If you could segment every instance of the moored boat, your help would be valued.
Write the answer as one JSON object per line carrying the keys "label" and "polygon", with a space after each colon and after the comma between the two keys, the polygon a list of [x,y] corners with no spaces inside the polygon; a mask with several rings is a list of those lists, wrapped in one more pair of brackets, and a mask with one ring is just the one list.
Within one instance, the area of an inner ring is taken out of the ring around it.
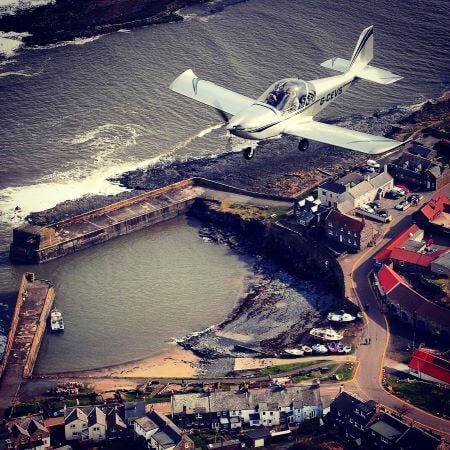
{"label": "moored boat", "polygon": [[347,354],[351,352],[352,351],[352,347],[351,344],[348,344],[344,346],[343,351],[343,352]]}
{"label": "moored boat", "polygon": [[339,341],[343,338],[343,334],[337,332],[331,328],[314,328],[310,331],[310,335],[311,335],[317,338],[329,341]]}
{"label": "moored boat", "polygon": [[307,345],[303,345],[300,347],[304,352],[306,354],[311,354],[313,351],[311,347]]}
{"label": "moored boat", "polygon": [[288,348],[284,350],[284,352],[291,356],[303,356],[305,351],[299,348]]}
{"label": "moored boat", "polygon": [[328,353],[328,350],[326,346],[322,344],[314,344],[312,347],[312,349],[315,353],[324,354]]}
{"label": "moored boat", "polygon": [[58,309],[54,308],[53,308],[50,314],[50,327],[52,332],[60,332],[64,331],[64,322],[63,317],[61,313]]}
{"label": "moored boat", "polygon": [[343,311],[339,312],[341,313],[336,313],[330,312],[327,317],[329,321],[336,322],[350,322],[355,321],[356,317],[350,314]]}
{"label": "moored boat", "polygon": [[336,353],[338,350],[338,345],[334,342],[330,342],[326,344],[328,349],[331,353]]}

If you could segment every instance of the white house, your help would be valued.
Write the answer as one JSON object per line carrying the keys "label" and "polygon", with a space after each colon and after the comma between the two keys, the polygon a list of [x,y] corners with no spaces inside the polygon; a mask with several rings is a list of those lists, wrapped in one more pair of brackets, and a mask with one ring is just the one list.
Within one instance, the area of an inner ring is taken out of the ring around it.
{"label": "white house", "polygon": [[96,442],[102,441],[106,439],[106,415],[100,408],[95,406],[93,407],[76,407],[66,409],[64,416],[65,432],[65,437],[67,441],[76,440],[88,440]]}
{"label": "white house", "polygon": [[354,172],[350,173],[335,181],[328,181],[319,186],[318,191],[318,198],[323,205],[338,208],[341,212],[346,213],[364,203],[368,203],[374,200],[378,197],[384,196],[386,192],[390,191],[394,185],[394,181],[391,175],[387,171],[385,166],[383,172],[364,175]]}

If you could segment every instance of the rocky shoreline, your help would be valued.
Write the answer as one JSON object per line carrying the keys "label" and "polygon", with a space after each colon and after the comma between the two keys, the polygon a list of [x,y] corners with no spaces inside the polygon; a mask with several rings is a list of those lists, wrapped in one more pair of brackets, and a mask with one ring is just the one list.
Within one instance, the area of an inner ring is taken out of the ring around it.
{"label": "rocky shoreline", "polygon": [[4,15],[0,17],[0,30],[5,32],[28,33],[24,38],[24,42],[29,45],[46,45],[62,41],[72,40],[76,38],[85,38],[116,31],[122,28],[129,29],[144,26],[179,21],[184,19],[176,12],[184,7],[207,2],[207,0],[113,0],[99,2],[95,0],[86,0],[82,2],[78,0],[57,0],[55,2],[33,8],[19,10],[13,15]]}
{"label": "rocky shoreline", "polygon": [[[91,196],[72,201],[64,202],[48,210],[30,215],[26,219],[32,223],[42,225],[50,224],[135,195],[140,191],[158,188],[194,176],[207,178],[255,191],[288,196],[294,196],[306,191],[325,178],[350,170],[367,159],[366,155],[335,147],[312,142],[309,152],[298,152],[296,138],[286,136],[277,140],[271,140],[258,144],[255,159],[246,162],[239,152],[223,153],[216,157],[204,157],[196,160],[180,161],[162,161],[145,169],[139,169],[125,173],[113,181],[131,190],[114,196]],[[400,139],[406,139],[419,129],[436,124],[444,123],[449,120],[450,106],[450,93],[445,93],[435,101],[428,101],[415,111],[410,113],[394,111],[391,116],[397,123],[388,127],[383,126],[384,132],[379,134]],[[374,128],[380,117],[390,113],[376,114],[366,120],[365,125],[370,124]]]}

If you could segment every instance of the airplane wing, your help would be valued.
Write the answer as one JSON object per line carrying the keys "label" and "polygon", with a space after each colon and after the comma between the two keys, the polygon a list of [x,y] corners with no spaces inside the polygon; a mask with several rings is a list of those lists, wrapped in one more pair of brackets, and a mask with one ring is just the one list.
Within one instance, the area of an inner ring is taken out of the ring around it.
{"label": "airplane wing", "polygon": [[284,133],[304,138],[369,154],[379,154],[395,148],[405,143],[386,138],[356,131],[332,125],[317,122],[313,120],[308,121],[293,123],[286,126]]}
{"label": "airplane wing", "polygon": [[254,100],[205,80],[198,78],[190,68],[176,78],[170,85],[170,89],[176,92],[225,112],[234,115],[254,103]]}

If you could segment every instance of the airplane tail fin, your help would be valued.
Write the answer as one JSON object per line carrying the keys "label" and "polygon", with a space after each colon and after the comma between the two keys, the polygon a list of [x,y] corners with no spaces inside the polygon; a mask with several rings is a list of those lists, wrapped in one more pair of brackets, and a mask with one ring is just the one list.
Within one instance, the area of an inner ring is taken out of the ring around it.
{"label": "airplane tail fin", "polygon": [[391,84],[403,78],[386,70],[377,68],[368,64],[373,58],[373,49],[374,43],[373,30],[373,26],[368,26],[361,34],[354,50],[351,60],[344,59],[335,57],[322,63],[321,66],[342,72],[348,72],[354,74],[356,77],[382,84]]}

